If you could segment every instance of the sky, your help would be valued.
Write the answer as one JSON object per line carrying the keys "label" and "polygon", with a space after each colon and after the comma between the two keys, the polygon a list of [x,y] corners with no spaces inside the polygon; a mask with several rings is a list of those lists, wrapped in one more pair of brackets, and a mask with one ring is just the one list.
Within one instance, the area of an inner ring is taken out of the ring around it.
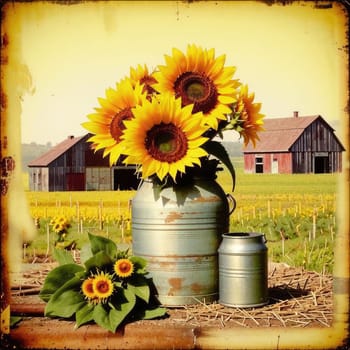
{"label": "sky", "polygon": [[[164,63],[164,54],[171,55],[173,46],[185,52],[188,44],[195,44],[207,49],[214,48],[217,57],[226,54],[226,65],[237,67],[234,78],[248,85],[250,90],[255,92],[255,100],[262,103],[262,111],[268,118],[293,116],[293,111],[299,111],[300,116],[319,114],[336,129],[336,135],[344,140],[343,124],[346,117],[347,91],[347,54],[344,48],[346,44],[346,17],[340,5],[333,1],[333,8],[316,8],[316,2],[294,2],[289,5],[270,5],[256,1],[201,1],[197,2],[175,1],[135,1],[83,2],[72,5],[66,5],[35,1],[28,3],[13,3],[6,8],[9,35],[14,34],[13,39],[19,53],[20,66],[30,85],[21,98],[21,143],[55,144],[65,139],[68,135],[81,136],[87,132],[81,125],[99,104],[96,98],[105,96],[105,90],[129,74],[130,68],[144,63],[152,70]],[[231,134],[227,139],[237,139],[237,134]]]}

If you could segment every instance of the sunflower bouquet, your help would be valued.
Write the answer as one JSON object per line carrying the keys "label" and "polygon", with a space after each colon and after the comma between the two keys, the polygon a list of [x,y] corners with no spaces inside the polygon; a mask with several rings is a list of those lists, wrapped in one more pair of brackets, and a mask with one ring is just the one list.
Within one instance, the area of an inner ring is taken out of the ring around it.
{"label": "sunflower bouquet", "polygon": [[219,164],[223,163],[230,171],[234,184],[234,168],[224,147],[217,137],[223,139],[223,132],[238,132],[247,145],[250,141],[255,145],[259,132],[263,130],[263,119],[264,115],[260,113],[261,103],[254,103],[254,93],[250,93],[247,86],[232,78],[237,68],[225,66],[225,54],[216,58],[214,49],[207,50],[195,45],[188,45],[186,54],[173,47],[172,56],[165,55],[165,65],[160,65],[151,73],[146,65],[139,65],[135,68],[130,68],[130,75],[120,80],[114,88],[107,88],[105,97],[98,99],[100,107],[95,108],[95,112],[87,116],[89,120],[82,124],[92,135],[88,140],[96,151],[102,149],[104,157],[108,156],[111,166],[119,161],[127,165],[136,165],[137,171],[143,179],[151,178],[160,183],[178,183],[193,176],[214,175],[220,169]]}
{"label": "sunflower bouquet", "polygon": [[114,242],[106,238],[89,234],[90,244],[81,250],[82,265],[75,263],[71,255],[63,250],[55,250],[54,254],[59,266],[50,271],[39,294],[40,298],[46,302],[45,311],[45,316],[75,319],[76,327],[93,322],[108,330],[114,332],[123,323],[141,319],[150,319],[163,316],[167,310],[161,307],[151,292],[152,288],[152,280],[147,277],[146,262],[143,258],[129,255],[128,251],[120,251]]}

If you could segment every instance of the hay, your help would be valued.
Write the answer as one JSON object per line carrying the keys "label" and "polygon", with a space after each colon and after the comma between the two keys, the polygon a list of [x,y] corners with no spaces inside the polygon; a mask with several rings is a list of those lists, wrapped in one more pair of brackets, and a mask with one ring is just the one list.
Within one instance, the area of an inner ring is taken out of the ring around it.
{"label": "hay", "polygon": [[[196,304],[173,308],[168,311],[169,317],[161,320],[146,322],[158,322],[181,325],[185,324],[198,327],[249,327],[330,327],[332,323],[333,311],[332,286],[332,276],[287,266],[283,264],[271,264],[269,266],[268,284],[269,288],[269,303],[263,307],[249,308],[227,307],[216,302],[212,303],[199,302]],[[54,264],[28,264],[27,269],[12,287],[12,298],[16,304],[29,302],[32,296],[39,293],[47,273],[53,268]],[[37,298],[36,302],[41,303]]]}
{"label": "hay", "polygon": [[333,312],[332,287],[332,276],[304,270],[300,268],[294,268],[276,263],[269,275],[268,281],[269,287],[269,302],[266,306],[252,308],[227,307],[217,303],[207,304],[204,302],[169,311],[172,313],[173,322],[180,323],[189,323],[195,326],[211,326],[215,325],[220,328],[237,326],[244,327],[308,327],[312,326],[323,327],[331,327]]}

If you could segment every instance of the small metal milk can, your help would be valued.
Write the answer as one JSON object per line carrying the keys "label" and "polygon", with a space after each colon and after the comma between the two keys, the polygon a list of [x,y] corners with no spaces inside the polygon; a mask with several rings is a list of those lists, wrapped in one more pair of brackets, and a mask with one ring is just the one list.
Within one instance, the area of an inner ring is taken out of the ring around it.
{"label": "small metal milk can", "polygon": [[219,302],[223,305],[237,307],[254,307],[264,305],[268,303],[268,262],[266,240],[264,234],[257,233],[236,232],[238,233],[226,233],[222,235],[223,239],[218,250],[219,256]]}

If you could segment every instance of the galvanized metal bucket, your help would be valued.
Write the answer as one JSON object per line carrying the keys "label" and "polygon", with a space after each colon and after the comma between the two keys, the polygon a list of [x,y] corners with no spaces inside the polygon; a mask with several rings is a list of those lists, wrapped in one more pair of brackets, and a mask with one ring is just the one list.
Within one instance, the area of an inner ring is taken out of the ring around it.
{"label": "galvanized metal bucket", "polygon": [[223,234],[223,239],[218,250],[219,254],[219,302],[223,305],[237,307],[255,307],[264,305],[268,303],[268,262],[266,240],[264,234],[258,233],[252,233],[238,232],[236,233],[229,233]]}
{"label": "galvanized metal bucket", "polygon": [[184,186],[171,186],[160,189],[150,181],[145,181],[138,190],[132,201],[132,246],[133,254],[144,257],[148,262],[147,268],[157,290],[158,298],[163,305],[176,306],[197,303],[201,301],[211,302],[218,299],[218,255],[217,250],[220,244],[222,232],[227,232],[229,224],[230,205],[226,195],[218,184],[213,180],[197,179],[192,185]]}

